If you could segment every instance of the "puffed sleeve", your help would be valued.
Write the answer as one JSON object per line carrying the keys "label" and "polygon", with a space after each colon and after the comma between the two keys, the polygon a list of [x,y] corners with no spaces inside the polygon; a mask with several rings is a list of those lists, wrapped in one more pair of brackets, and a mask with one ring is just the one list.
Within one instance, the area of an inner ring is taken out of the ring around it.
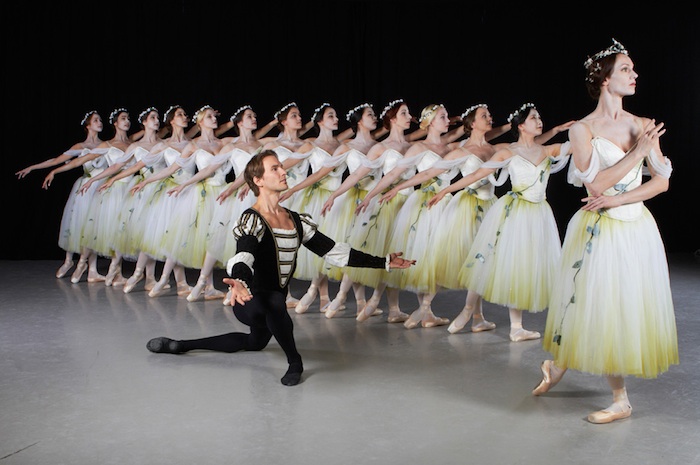
{"label": "puffed sleeve", "polygon": [[237,253],[227,261],[226,269],[229,276],[233,278],[243,280],[249,287],[254,271],[254,266],[255,256],[259,245],[263,237],[265,229],[262,219],[255,213],[249,211],[243,213],[235,225],[232,232],[237,242]]}

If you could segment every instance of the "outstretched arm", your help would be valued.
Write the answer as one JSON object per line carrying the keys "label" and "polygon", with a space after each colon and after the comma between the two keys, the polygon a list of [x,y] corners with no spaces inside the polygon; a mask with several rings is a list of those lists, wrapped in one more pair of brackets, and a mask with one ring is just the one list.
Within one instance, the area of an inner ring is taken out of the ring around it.
{"label": "outstretched arm", "polygon": [[554,137],[556,135],[561,132],[566,131],[577,121],[571,120],[566,123],[556,126],[548,131],[534,138],[536,142],[540,144],[544,144]]}
{"label": "outstretched arm", "polygon": [[333,171],[334,167],[323,167],[318,170],[307,177],[302,181],[298,184],[284,192],[280,196],[280,202],[281,202],[291,197],[294,193],[299,191],[306,187],[310,186],[322,179],[332,171]]}

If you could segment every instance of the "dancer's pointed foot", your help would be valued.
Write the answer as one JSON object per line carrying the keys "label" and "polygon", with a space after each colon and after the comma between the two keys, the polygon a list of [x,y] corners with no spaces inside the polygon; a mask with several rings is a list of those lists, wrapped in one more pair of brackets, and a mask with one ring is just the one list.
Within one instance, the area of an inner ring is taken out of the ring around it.
{"label": "dancer's pointed foot", "polygon": [[289,309],[295,308],[299,302],[299,299],[297,299],[293,297],[290,295],[289,294],[286,300],[286,308]]}
{"label": "dancer's pointed foot", "polygon": [[116,277],[114,279],[112,283],[112,287],[118,287],[123,286],[126,284],[127,280],[121,273],[118,273]]}
{"label": "dancer's pointed foot", "polygon": [[613,421],[630,417],[632,412],[632,406],[627,402],[614,402],[612,405],[603,410],[594,412],[587,416],[588,421],[595,424],[605,424]]}
{"label": "dancer's pointed foot", "polygon": [[87,260],[83,260],[81,259],[78,263],[74,272],[71,277],[71,283],[75,284],[79,282],[82,278],[83,275],[88,268]]}
{"label": "dancer's pointed foot", "polygon": [[203,294],[205,301],[212,300],[223,300],[225,296],[225,293],[217,289],[213,285],[209,285],[205,287]]}
{"label": "dancer's pointed foot", "polygon": [[325,296],[320,296],[319,301],[319,309],[323,314],[330,303],[330,299],[327,295]]}
{"label": "dancer's pointed foot", "polygon": [[134,272],[130,278],[129,278],[124,286],[123,293],[130,293],[139,282],[144,278],[143,273],[143,269],[135,268]]}
{"label": "dancer's pointed foot", "polygon": [[451,321],[447,318],[439,317],[433,314],[432,311],[427,311],[421,321],[421,326],[424,328],[430,328],[438,326],[448,325]]}
{"label": "dancer's pointed foot", "polygon": [[183,282],[178,282],[176,283],[177,289],[177,295],[180,296],[184,297],[189,295],[192,290],[192,287],[185,281],[181,281]]}
{"label": "dancer's pointed foot", "polygon": [[111,262],[109,267],[107,275],[105,277],[105,285],[109,287],[110,286],[112,286],[120,267],[118,263]]}
{"label": "dancer's pointed foot", "polygon": [[406,321],[409,319],[409,315],[405,313],[400,311],[398,308],[394,309],[390,308],[387,320],[388,323],[401,323]]}
{"label": "dancer's pointed foot", "polygon": [[451,323],[448,327],[448,332],[453,334],[458,332],[462,330],[467,323],[471,318],[474,310],[472,306],[466,306],[466,304],[460,313]]}
{"label": "dancer's pointed foot", "polygon": [[379,299],[372,297],[366,303],[363,307],[359,301],[357,307],[359,310],[357,314],[356,319],[359,323],[365,321],[371,317],[376,315],[378,309],[381,315],[381,311],[377,308],[379,304]]}
{"label": "dancer's pointed foot", "polygon": [[471,331],[475,333],[478,332],[488,331],[493,330],[496,328],[496,324],[485,320],[481,320],[480,322],[476,323],[472,322]]}
{"label": "dancer's pointed foot", "polygon": [[412,329],[416,328],[420,324],[423,317],[423,312],[420,308],[411,313],[409,317],[404,323],[404,327],[407,329]]}
{"label": "dancer's pointed foot", "polygon": [[[358,300],[356,304],[357,304],[357,315],[355,316],[358,316],[365,310],[367,306],[367,302],[364,300]],[[368,314],[371,311],[370,317],[374,316],[378,316],[383,314],[383,310],[376,308],[376,305],[367,310]]]}
{"label": "dancer's pointed foot", "polygon": [[295,312],[298,314],[302,314],[306,312],[315,299],[317,292],[316,288],[313,286],[311,286],[304,295],[299,301],[295,308]]}
{"label": "dancer's pointed foot", "polygon": [[539,339],[541,336],[540,332],[526,330],[523,328],[516,329],[511,329],[510,336],[510,340],[513,342],[521,342],[523,341]]}
{"label": "dancer's pointed foot", "polygon": [[74,264],[75,263],[71,260],[63,263],[59,268],[56,273],[56,278],[63,278],[73,266]]}
{"label": "dancer's pointed foot", "polygon": [[150,291],[149,290],[148,296],[154,298],[154,297],[158,297],[162,295],[166,292],[166,288],[165,287],[168,281],[164,282],[158,281],[153,287]]}
{"label": "dancer's pointed foot", "polygon": [[293,386],[299,384],[301,380],[301,376],[303,372],[303,366],[301,362],[290,364],[288,369],[284,376],[281,379],[281,383],[286,386]]}
{"label": "dancer's pointed foot", "polygon": [[534,396],[538,396],[549,391],[553,387],[561,380],[565,371],[556,367],[556,366],[552,360],[544,360],[541,365],[541,370],[543,377],[539,384],[533,389],[532,393]]}
{"label": "dancer's pointed foot", "polygon": [[346,298],[342,296],[337,296],[323,308],[320,310],[325,314],[326,318],[330,319],[334,317],[339,312],[345,309],[346,307],[344,304]]}
{"label": "dancer's pointed foot", "polygon": [[154,338],[148,341],[147,346],[148,350],[154,353],[160,353],[181,354],[185,352],[182,348],[180,342],[166,337],[157,337],[159,338]]}
{"label": "dancer's pointed foot", "polygon": [[88,273],[87,282],[89,283],[93,283],[104,282],[106,278],[104,277],[106,276],[99,274],[96,270],[94,271],[89,271]]}
{"label": "dancer's pointed foot", "polygon": [[186,299],[190,302],[194,302],[200,299],[200,297],[207,283],[205,277],[200,276],[197,281],[196,285],[192,289]]}

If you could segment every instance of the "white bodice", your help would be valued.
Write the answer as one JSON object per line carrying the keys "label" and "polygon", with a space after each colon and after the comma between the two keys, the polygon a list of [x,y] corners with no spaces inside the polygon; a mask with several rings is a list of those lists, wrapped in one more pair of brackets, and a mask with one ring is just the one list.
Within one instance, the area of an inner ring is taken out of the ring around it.
{"label": "white bodice", "polygon": [[[495,186],[489,181],[488,177],[486,177],[466,187],[475,197],[484,200],[488,200],[494,198],[495,194]],[[479,157],[473,154],[469,154],[463,164],[458,168],[463,177],[468,175],[478,170],[485,163]]]}
{"label": "white bodice", "polygon": [[[171,175],[172,179],[178,184],[180,184],[188,180],[194,175],[196,166],[193,163],[186,166],[182,166]],[[177,159],[181,157],[181,153],[174,148],[168,147],[164,152],[164,160],[167,166],[171,166]]]}
{"label": "white bodice", "polygon": [[[222,186],[226,184],[226,175],[231,169],[230,159],[228,159],[218,167],[213,174],[204,180],[205,183],[214,186]],[[207,151],[200,148],[195,151],[191,156],[195,157],[195,162],[198,170],[202,170],[208,167],[214,161],[214,155]]]}
{"label": "white bodice", "polygon": [[[616,145],[606,139],[599,137],[595,137],[591,142],[593,146],[592,156],[598,157],[601,171],[615,164],[627,154]],[[632,190],[638,187],[642,184],[642,160],[640,160],[631,171],[626,174],[617,184],[603,192],[603,195],[610,196],[618,195],[622,192]],[[643,210],[643,202],[636,202],[608,209],[605,211],[604,215],[620,220],[627,221],[635,219],[641,215]]]}

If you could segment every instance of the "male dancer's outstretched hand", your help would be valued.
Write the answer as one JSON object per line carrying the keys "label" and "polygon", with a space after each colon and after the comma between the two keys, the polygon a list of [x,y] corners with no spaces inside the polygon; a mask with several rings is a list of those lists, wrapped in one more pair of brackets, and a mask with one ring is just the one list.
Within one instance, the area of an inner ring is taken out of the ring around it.
{"label": "male dancer's outstretched hand", "polygon": [[409,260],[401,258],[403,252],[390,253],[390,268],[394,268],[403,269],[408,268],[417,262],[414,260]]}
{"label": "male dancer's outstretched hand", "polygon": [[228,285],[231,293],[231,300],[232,304],[235,301],[241,305],[245,305],[245,302],[252,300],[252,295],[249,290],[242,281],[232,278],[224,278],[223,282]]}

